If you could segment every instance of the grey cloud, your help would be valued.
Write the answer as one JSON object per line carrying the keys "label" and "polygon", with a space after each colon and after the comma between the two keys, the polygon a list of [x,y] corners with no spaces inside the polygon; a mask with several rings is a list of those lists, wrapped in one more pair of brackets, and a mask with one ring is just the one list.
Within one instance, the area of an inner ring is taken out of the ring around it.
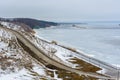
{"label": "grey cloud", "polygon": [[86,19],[91,20],[102,19],[107,20],[120,19],[120,9],[119,11],[120,5],[120,0],[1,0],[0,3],[0,17],[28,17],[40,19],[46,20],[63,21],[67,21],[82,20]]}

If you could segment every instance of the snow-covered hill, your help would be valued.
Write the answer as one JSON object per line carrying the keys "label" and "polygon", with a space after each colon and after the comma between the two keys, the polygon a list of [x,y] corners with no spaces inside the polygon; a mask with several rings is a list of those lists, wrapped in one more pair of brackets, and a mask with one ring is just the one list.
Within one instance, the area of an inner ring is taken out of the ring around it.
{"label": "snow-covered hill", "polygon": [[[37,61],[37,60],[30,56],[28,52],[27,52],[21,47],[17,41],[16,36],[10,32],[6,31],[7,30],[0,29],[0,80],[35,80],[48,79],[52,79],[48,74],[47,76],[46,70],[53,71],[49,69],[48,69],[41,63]],[[12,25],[12,24],[10,25],[15,27],[11,27],[7,24],[11,24],[9,23],[2,22],[4,23],[1,23],[9,28],[13,28],[14,30],[18,30],[25,31],[21,29],[20,28],[19,30],[20,26]]]}
{"label": "snow-covered hill", "polygon": [[39,37],[35,35],[31,32],[27,31],[20,25],[12,23],[6,22],[0,22],[0,80],[7,80],[8,77],[9,79],[10,80],[78,80],[91,79],[89,80],[97,79],[92,77],[83,75],[79,75],[75,73],[68,71],[64,69],[59,68],[53,65],[46,62],[45,62],[41,59],[38,60],[37,58],[30,49],[26,47],[23,43],[19,41],[15,34],[16,33],[13,33],[8,30],[4,29],[4,27],[18,32],[24,36],[27,39],[35,46],[41,50],[44,51],[45,54],[43,55],[46,55],[53,59],[53,60],[57,61],[62,64],[70,67],[73,69],[80,71],[87,72],[90,74],[101,75],[100,71],[103,69],[97,65],[93,64],[90,62],[90,58],[85,57],[81,56],[78,54],[76,49],[71,48],[67,49],[67,48],[58,44],[54,40],[53,42],[49,42],[39,38]]}

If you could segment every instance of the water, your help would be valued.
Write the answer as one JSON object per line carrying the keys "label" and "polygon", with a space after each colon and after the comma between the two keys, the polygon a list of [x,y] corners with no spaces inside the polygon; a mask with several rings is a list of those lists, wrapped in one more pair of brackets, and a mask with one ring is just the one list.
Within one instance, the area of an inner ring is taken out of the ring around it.
{"label": "water", "polygon": [[[44,37],[46,39],[51,40],[55,40],[63,44],[68,45],[72,47],[76,48],[83,51],[87,54],[91,55],[96,58],[100,60],[104,61],[111,64],[116,64],[120,65],[120,56],[119,58],[120,54],[120,31],[118,23],[109,24],[107,23],[91,23],[87,24],[77,24],[77,25],[86,27],[90,27],[86,29],[84,29],[73,27],[66,25],[63,26],[63,25],[58,28],[58,27],[43,29],[37,29],[35,30],[40,37]],[[67,26],[69,27],[64,27]]]}

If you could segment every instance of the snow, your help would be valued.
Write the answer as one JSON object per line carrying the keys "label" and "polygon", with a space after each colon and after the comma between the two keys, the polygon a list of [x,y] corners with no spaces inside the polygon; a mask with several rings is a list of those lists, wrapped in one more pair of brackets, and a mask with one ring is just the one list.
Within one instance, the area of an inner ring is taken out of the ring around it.
{"label": "snow", "polygon": [[27,70],[23,68],[23,69],[17,72],[4,75],[5,74],[0,75],[0,80],[33,80],[34,77],[29,74],[29,70],[28,72]]}
{"label": "snow", "polygon": [[4,26],[5,27],[15,30],[20,31],[24,31],[23,27],[22,29],[21,26],[17,25],[13,23],[7,22],[2,22],[4,21],[0,22],[0,24]]}
{"label": "snow", "polygon": [[[47,77],[45,70],[45,68],[42,68],[44,67],[36,62],[38,61],[36,61],[29,56],[27,52],[22,49],[17,43],[16,40],[16,36],[15,38],[14,34],[11,33],[2,29],[0,29],[0,61],[1,59],[0,64],[0,80],[31,80],[36,79],[38,80],[44,76],[44,78]],[[31,70],[30,70],[24,66],[28,66],[28,64],[32,66]],[[39,75],[33,75],[31,74],[36,74],[35,73]]]}
{"label": "snow", "polygon": [[0,42],[0,51],[3,51],[1,50],[6,48],[8,44],[3,42]]}
{"label": "snow", "polygon": [[0,38],[4,38],[2,37],[6,38],[11,39],[12,35],[11,37],[12,34],[2,29],[0,29]]}
{"label": "snow", "polygon": [[67,61],[70,59],[74,57],[69,51],[65,49],[58,46],[54,46],[56,45],[52,46],[58,51],[54,54],[61,59],[62,60],[64,60],[62,61],[72,65],[73,68],[74,66],[75,65]]}
{"label": "snow", "polygon": [[51,44],[48,42],[46,42],[46,41],[39,38],[35,36],[31,38],[29,35],[25,35],[25,33],[23,33],[27,39],[29,39],[32,43],[45,52],[45,54],[56,60],[69,66],[74,67],[74,64],[73,64],[69,62],[68,63],[68,59],[72,58],[71,53],[67,52],[68,50],[67,51],[63,48],[60,47],[53,44]]}
{"label": "snow", "polygon": [[[75,58],[81,59],[80,55],[79,57],[77,53],[76,55],[76,53],[66,49],[54,44],[51,44],[50,41],[45,42],[47,41],[46,40],[39,38],[38,37],[37,33],[34,38],[31,39],[28,35],[24,36],[27,38],[38,47],[45,52],[45,54],[60,62],[73,68],[77,68],[75,67],[79,65],[75,64],[74,64],[70,62],[69,63],[70,59],[77,57]],[[54,53],[51,52],[54,51],[56,50],[56,52]],[[93,56],[95,55],[89,55],[89,57]],[[86,62],[90,61],[88,59],[90,58],[87,58],[88,61]],[[83,51],[82,53],[84,54]]]}
{"label": "snow", "polygon": [[40,65],[34,64],[33,71],[34,71],[41,75],[46,75],[44,68],[41,66],[42,67],[38,66]]}
{"label": "snow", "polygon": [[[33,60],[30,56],[27,56],[25,51],[16,43],[16,39],[15,35],[9,32],[4,30],[5,29],[0,29],[0,59],[5,59],[5,61],[1,61],[0,70],[0,80],[8,80],[6,79],[13,80],[31,80],[35,79],[39,80],[41,78],[54,79],[54,78],[58,80],[63,80],[59,78],[57,78],[57,74],[53,74],[56,76],[53,78],[46,74],[46,68],[47,70],[50,68],[47,68],[44,66],[38,63],[36,63],[36,59],[34,62],[34,58]],[[10,28],[14,30],[19,30],[20,28],[20,26],[18,26],[12,23],[4,22],[0,22],[4,27]],[[35,45],[39,46],[39,47],[43,48],[43,46],[37,44],[38,42],[38,41],[34,39],[32,35],[27,33],[28,35],[25,37],[29,39],[32,38],[31,42],[32,41],[33,41]],[[50,51],[52,49],[43,42],[40,44],[44,44],[42,45],[46,46],[46,50]],[[32,69],[30,70],[25,67],[29,63],[30,63],[32,67]],[[5,70],[2,69],[2,67],[4,67],[5,65]],[[11,66],[7,66],[8,62],[10,65]],[[22,61],[20,64],[19,61]],[[25,32],[21,33],[24,34],[24,33]],[[12,68],[13,70],[13,71],[11,70]],[[25,34],[26,36],[26,33]],[[52,69],[51,70],[52,72]]]}
{"label": "snow", "polygon": [[59,80],[64,80],[60,78],[58,78],[58,74],[56,74],[56,70],[53,70],[54,75],[54,79]]}
{"label": "snow", "polygon": [[[72,51],[66,49],[56,45],[52,44],[48,41],[49,42],[45,42],[47,41],[40,38],[36,37],[36,34],[35,37],[31,39],[28,35],[24,36],[27,38],[38,47],[45,52],[45,54],[58,61],[73,68],[75,68],[77,65],[70,62],[68,61],[71,59],[75,57],[76,57],[73,53]],[[54,52],[56,53],[51,53]]]}
{"label": "snow", "polygon": [[111,65],[117,66],[118,69],[120,69],[120,65],[118,64],[113,64]]}

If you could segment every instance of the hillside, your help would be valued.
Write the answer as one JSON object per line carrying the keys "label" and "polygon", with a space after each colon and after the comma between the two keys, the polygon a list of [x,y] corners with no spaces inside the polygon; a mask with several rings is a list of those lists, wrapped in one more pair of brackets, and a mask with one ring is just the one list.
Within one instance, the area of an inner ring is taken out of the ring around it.
{"label": "hillside", "polygon": [[51,22],[39,20],[28,18],[0,18],[0,21],[10,22],[15,23],[25,24],[26,25],[32,28],[32,29],[37,28],[43,28],[52,26],[56,26],[58,24],[54,22]]}
{"label": "hillside", "polygon": [[60,45],[55,41],[49,42],[39,38],[39,37],[32,33],[25,30],[25,28],[21,25],[17,25],[13,23],[5,22],[0,22],[0,64],[0,79],[3,80],[7,80],[8,76],[9,78],[9,80],[83,80],[87,79],[92,80],[97,80],[98,78],[111,79],[111,77],[107,75],[107,77],[104,73],[100,73],[101,70],[103,69],[99,67],[99,66],[92,63],[91,62],[89,57],[88,56],[89,61],[84,60],[77,50],[72,48],[67,47]]}

